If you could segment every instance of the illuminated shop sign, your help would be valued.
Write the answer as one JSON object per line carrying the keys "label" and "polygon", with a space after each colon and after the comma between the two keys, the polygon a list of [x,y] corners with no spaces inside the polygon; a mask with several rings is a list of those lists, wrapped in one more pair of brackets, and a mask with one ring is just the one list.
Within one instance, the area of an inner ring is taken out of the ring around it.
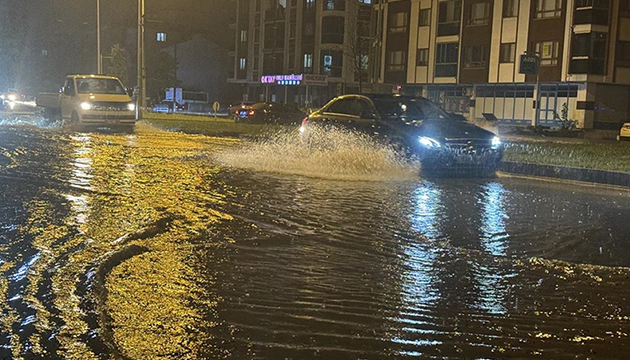
{"label": "illuminated shop sign", "polygon": [[261,77],[261,83],[266,84],[274,84],[286,86],[293,86],[302,84],[303,75],[301,74],[298,75],[292,74],[290,75],[270,75]]}

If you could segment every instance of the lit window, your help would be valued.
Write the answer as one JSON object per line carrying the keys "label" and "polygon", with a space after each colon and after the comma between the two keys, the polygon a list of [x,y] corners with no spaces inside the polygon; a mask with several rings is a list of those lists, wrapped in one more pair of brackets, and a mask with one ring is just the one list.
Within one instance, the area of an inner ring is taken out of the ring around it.
{"label": "lit window", "polygon": [[240,58],[239,61],[239,68],[240,70],[244,70],[246,67],[246,58]]}
{"label": "lit window", "polygon": [[403,71],[404,69],[405,63],[406,51],[402,50],[395,50],[397,51],[393,51],[389,52],[388,61],[388,70],[391,71]]}
{"label": "lit window", "polygon": [[487,58],[486,54],[486,50],[484,46],[470,46],[464,48],[464,56],[463,60],[464,64],[464,68],[484,68],[486,65]]}
{"label": "lit window", "polygon": [[406,12],[400,12],[396,13],[392,13],[389,18],[389,33],[396,33],[405,32],[407,28],[408,21],[408,17]]}
{"label": "lit window", "polygon": [[535,43],[535,52],[539,55],[541,60],[540,64],[544,66],[551,66],[558,65],[559,49],[559,41],[546,41],[544,42]]}
{"label": "lit window", "polygon": [[429,49],[418,49],[417,52],[416,65],[419,66],[428,66],[429,58]]}
{"label": "lit window", "polygon": [[311,54],[304,54],[304,64],[303,64],[305,69],[308,69],[312,67],[312,59],[313,55]]}
{"label": "lit window", "polygon": [[562,0],[537,0],[536,13],[535,17],[538,19],[547,18],[560,17],[562,13]]}
{"label": "lit window", "polygon": [[516,49],[515,43],[503,43],[505,44],[501,44],[500,51],[500,63],[515,63]]}
{"label": "lit window", "polygon": [[245,29],[241,30],[240,31],[240,41],[242,42],[246,42],[247,40],[247,30],[243,30]]}
{"label": "lit window", "polygon": [[431,9],[421,9],[419,15],[419,26],[429,26],[430,24],[430,19]]}
{"label": "lit window", "polygon": [[166,33],[162,32],[158,32],[156,38],[158,42],[166,42]]}
{"label": "lit window", "polygon": [[468,21],[468,25],[484,25],[488,24],[490,16],[490,3],[484,2],[482,3],[475,3],[471,5]]}
{"label": "lit window", "polygon": [[504,0],[503,3],[503,17],[505,18],[516,17],[518,16],[518,12],[519,0]]}

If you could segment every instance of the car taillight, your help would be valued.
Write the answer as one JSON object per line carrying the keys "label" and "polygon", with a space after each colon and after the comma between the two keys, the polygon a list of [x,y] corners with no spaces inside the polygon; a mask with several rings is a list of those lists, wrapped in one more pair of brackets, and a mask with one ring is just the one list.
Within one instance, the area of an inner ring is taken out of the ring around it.
{"label": "car taillight", "polygon": [[254,115],[255,114],[255,110],[249,110],[247,114],[250,116]]}
{"label": "car taillight", "polygon": [[308,117],[305,117],[302,121],[301,125],[302,124],[303,127],[305,125],[308,119]]}

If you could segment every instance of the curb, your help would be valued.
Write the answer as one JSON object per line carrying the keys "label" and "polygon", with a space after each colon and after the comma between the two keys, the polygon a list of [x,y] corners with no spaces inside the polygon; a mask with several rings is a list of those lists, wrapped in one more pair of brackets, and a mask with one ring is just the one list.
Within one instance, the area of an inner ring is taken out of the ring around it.
{"label": "curb", "polygon": [[626,173],[587,169],[548,165],[542,165],[536,164],[504,161],[499,164],[499,170],[506,173],[544,177],[560,179],[593,183],[617,186],[630,187],[630,173]]}

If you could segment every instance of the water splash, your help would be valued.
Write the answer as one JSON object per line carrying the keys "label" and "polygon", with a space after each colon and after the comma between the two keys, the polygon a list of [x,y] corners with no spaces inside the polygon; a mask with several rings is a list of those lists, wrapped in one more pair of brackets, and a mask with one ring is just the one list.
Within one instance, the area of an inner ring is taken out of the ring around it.
{"label": "water splash", "polygon": [[66,125],[62,119],[52,119],[38,113],[2,113],[0,116],[0,126],[29,126],[46,129],[55,129],[64,128]]}
{"label": "water splash", "polygon": [[214,156],[222,165],[250,170],[303,176],[333,180],[360,181],[400,181],[418,179],[419,166],[417,162],[408,159],[393,148],[389,147],[366,135],[342,129],[332,129],[314,128],[309,130],[307,140],[296,130],[282,131],[269,135],[262,139],[249,142],[235,149],[228,149]]}

